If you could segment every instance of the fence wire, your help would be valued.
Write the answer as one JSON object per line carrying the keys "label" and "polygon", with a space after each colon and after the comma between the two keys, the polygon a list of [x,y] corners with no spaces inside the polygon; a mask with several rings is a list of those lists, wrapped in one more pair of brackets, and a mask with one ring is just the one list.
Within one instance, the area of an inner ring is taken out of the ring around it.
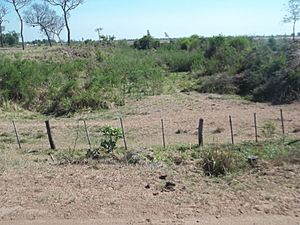
{"label": "fence wire", "polygon": [[[109,126],[121,128],[120,119],[108,121],[92,119],[85,119],[89,135],[90,143],[88,141],[83,119],[52,119],[50,122],[53,138],[57,149],[67,149],[71,150],[80,149],[89,149],[91,144],[92,148],[100,147],[100,142],[102,138],[101,128],[105,126]],[[150,119],[141,123],[137,120],[127,120],[124,117],[123,121],[127,144],[129,149],[141,147],[162,146],[163,142],[161,119]],[[198,142],[198,124],[199,118],[195,118],[194,123],[186,120],[174,121],[170,118],[163,118],[164,124],[165,145],[196,145]],[[36,121],[21,121],[15,120],[16,128],[20,142],[22,148],[34,151],[48,149],[50,148],[45,125],[45,121],[38,120]],[[218,125],[213,118],[204,118],[204,144],[212,144],[231,143],[231,135],[229,123],[229,118],[224,117]],[[254,117],[244,116],[246,117],[239,117],[233,114],[232,119],[234,139],[235,144],[245,141],[255,141]],[[12,146],[18,147],[14,129],[12,121],[0,121],[0,143]],[[280,116],[268,119],[277,128],[274,135],[281,136],[282,121]],[[263,134],[262,130],[267,129],[264,125],[267,121],[262,121],[257,114],[257,127],[259,140],[264,140]],[[118,146],[124,147],[123,140],[119,140]],[[289,129],[289,120],[284,120],[287,129]]]}

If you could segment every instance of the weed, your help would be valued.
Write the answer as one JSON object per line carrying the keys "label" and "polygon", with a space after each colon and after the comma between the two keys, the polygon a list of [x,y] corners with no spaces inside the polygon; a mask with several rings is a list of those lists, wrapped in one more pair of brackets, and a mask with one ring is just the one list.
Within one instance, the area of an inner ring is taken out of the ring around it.
{"label": "weed", "polygon": [[265,122],[262,128],[262,133],[265,138],[273,138],[275,134],[276,130],[276,124],[275,126],[274,122],[270,121],[266,121],[268,122]]}
{"label": "weed", "polygon": [[245,163],[245,159],[242,158],[241,155],[234,151],[230,148],[226,146],[220,146],[215,145],[204,148],[201,153],[201,165],[206,175],[213,176],[222,176],[240,169],[240,168],[244,167]]}
{"label": "weed", "polygon": [[79,150],[70,149],[66,150],[59,150],[53,153],[54,158],[61,164],[75,164],[84,162],[85,158],[86,160],[86,155],[85,151]]}
{"label": "weed", "polygon": [[16,140],[12,137],[3,137],[5,138],[1,138],[1,142],[8,144],[12,144],[16,142]]}

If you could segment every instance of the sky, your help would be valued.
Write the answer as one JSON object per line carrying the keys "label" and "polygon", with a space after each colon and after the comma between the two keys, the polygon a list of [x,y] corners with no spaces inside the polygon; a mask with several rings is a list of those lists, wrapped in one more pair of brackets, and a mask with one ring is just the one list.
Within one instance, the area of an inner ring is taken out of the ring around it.
{"label": "sky", "polygon": [[[152,36],[158,38],[163,38],[165,31],[172,38],[189,36],[196,34],[203,36],[230,35],[234,36],[239,35],[267,35],[288,34],[292,34],[292,24],[283,24],[282,19],[285,14],[285,5],[288,0],[180,0],[85,0],[84,4],[72,11],[70,19],[71,35],[73,40],[92,39],[97,39],[96,28],[101,27],[103,35],[113,35],[118,39],[130,39],[139,38],[146,34],[148,29]],[[6,19],[11,22],[5,24],[6,31],[10,31],[14,30],[19,32],[19,22],[15,12],[11,6],[2,0],[0,0],[0,4],[6,4],[9,8],[10,12]],[[25,25],[24,37],[26,41],[45,38],[37,28],[32,28]],[[60,8],[51,6],[59,14],[61,14]],[[64,31],[61,38],[66,39],[66,34]]]}

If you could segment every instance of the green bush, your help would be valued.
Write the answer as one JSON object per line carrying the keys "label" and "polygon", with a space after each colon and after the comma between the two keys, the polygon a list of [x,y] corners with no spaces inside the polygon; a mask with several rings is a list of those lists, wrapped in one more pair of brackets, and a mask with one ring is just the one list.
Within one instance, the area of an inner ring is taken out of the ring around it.
{"label": "green bush", "polygon": [[296,100],[300,100],[300,68],[296,69],[298,70],[292,71],[285,70],[277,72],[274,76],[270,78],[263,84],[255,89],[253,95],[253,100],[256,101],[271,102],[275,104],[279,104],[290,103]]}
{"label": "green bush", "polygon": [[5,46],[11,46],[9,47],[16,46],[17,46],[19,42],[19,35],[14,31],[4,34],[3,35],[3,42]]}
{"label": "green bush", "polygon": [[264,124],[262,128],[262,133],[265,138],[270,138],[274,137],[276,129],[276,124],[275,126],[274,122],[270,121],[268,121],[265,123]]}
{"label": "green bush", "polygon": [[234,84],[234,80],[232,76],[224,74],[222,74],[220,75],[210,76],[201,78],[200,83],[199,85],[198,83],[197,91],[203,93],[209,93],[228,94],[235,94],[237,90],[237,89]]}
{"label": "green bush", "polygon": [[161,45],[160,44],[159,40],[154,39],[151,35],[145,35],[145,36],[138,40],[134,42],[134,46],[136,49],[145,50],[150,49],[157,48]]}
{"label": "green bush", "polygon": [[162,64],[166,65],[166,66],[170,72],[190,72],[192,69],[193,64],[196,57],[197,57],[197,53],[193,52],[193,54],[183,50],[159,50],[157,54],[158,54],[158,58],[162,61]]}
{"label": "green bush", "polygon": [[113,128],[109,126],[105,126],[107,127],[103,127],[101,130],[103,137],[103,138],[101,141],[101,147],[105,149],[108,153],[113,153],[114,149],[115,150],[117,143],[120,138],[122,138],[122,132],[120,128]]}
{"label": "green bush", "polygon": [[0,55],[0,101],[14,103],[24,108],[54,115],[63,115],[87,108],[95,110],[102,108],[107,109],[114,105],[124,105],[127,96],[139,99],[144,96],[162,94],[167,74],[175,72],[185,72],[192,80],[197,79],[194,83],[198,83],[196,90],[203,92],[226,94],[239,94],[255,101],[265,101],[277,104],[293,102],[300,99],[300,68],[289,68],[290,52],[297,48],[297,43],[292,44],[287,40],[274,39],[264,40],[257,40],[246,37],[228,37],[220,36],[209,38],[201,38],[196,35],[186,38],[171,41],[161,45],[149,34],[135,42],[135,48],[130,47],[127,43],[123,42],[115,45],[102,47],[86,44],[84,49],[88,49],[88,54],[83,54],[77,49],[72,49],[75,59],[37,61],[33,60],[25,60],[22,53],[14,54],[14,58]]}
{"label": "green bush", "polygon": [[42,62],[26,60],[23,60],[19,57],[15,59],[11,59],[4,57],[0,57],[0,98],[3,101],[12,101],[22,106],[27,109],[35,110],[44,113],[59,116],[74,112],[81,109],[90,108],[95,110],[103,108],[110,108],[111,105],[123,105],[126,94],[127,95],[145,96],[159,94],[163,91],[164,72],[163,68],[157,65],[155,57],[147,52],[143,52],[125,47],[120,48],[111,48],[112,53],[102,53],[96,48],[95,61],[90,61],[90,59],[68,60],[62,62],[46,61]]}
{"label": "green bush", "polygon": [[226,146],[209,146],[205,148],[204,148],[201,153],[201,165],[203,169],[205,174],[211,176],[217,176],[215,177],[226,175],[229,173],[237,171],[245,166],[246,159],[243,159],[239,153]]}

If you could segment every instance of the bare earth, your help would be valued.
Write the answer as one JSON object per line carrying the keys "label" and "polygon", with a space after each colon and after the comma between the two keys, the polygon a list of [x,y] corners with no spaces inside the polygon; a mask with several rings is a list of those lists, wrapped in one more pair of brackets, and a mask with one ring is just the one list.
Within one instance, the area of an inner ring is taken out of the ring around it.
{"label": "bare earth", "polygon": [[[67,165],[61,166],[53,165],[47,156],[23,153],[32,149],[42,150],[48,148],[46,136],[41,135],[44,131],[42,118],[23,118],[16,114],[17,125],[24,147],[23,151],[16,149],[15,143],[3,142],[0,151],[0,225],[43,224],[47,225],[72,224],[84,225],[93,224],[195,224],[210,225],[214,224],[233,225],[243,224],[248,225],[300,225],[300,165],[266,166],[258,171],[254,171],[229,179],[213,179],[203,176],[194,163],[189,163],[183,166],[128,166],[112,162],[108,163],[84,165]],[[215,95],[179,94],[175,96],[161,96],[148,98],[138,102],[132,101],[125,107],[113,109],[111,112],[77,115],[73,118],[65,118],[52,121],[54,136],[58,147],[67,149],[74,145],[77,129],[80,136],[77,147],[87,147],[83,131],[77,128],[76,118],[86,118],[93,138],[98,137],[97,129],[105,124],[118,125],[118,117],[123,116],[130,147],[156,145],[161,145],[160,128],[160,118],[164,118],[166,122],[167,140],[169,144],[184,143],[195,143],[197,139],[196,131],[197,121],[202,116],[205,120],[205,137],[207,142],[230,142],[228,130],[228,114],[233,116],[237,141],[253,139],[253,113],[257,112],[260,125],[264,121],[270,119],[278,126],[278,136],[280,132],[279,108],[284,110],[286,130],[291,136],[300,137],[299,131],[300,104],[296,103],[279,107],[265,104],[256,104],[227,99]],[[11,136],[11,114],[3,112],[0,123],[0,133],[2,140]],[[167,182],[175,183],[175,188],[170,190],[165,188]],[[167,175],[166,180],[159,179],[160,175]],[[218,127],[222,133],[213,134]],[[175,133],[181,129],[180,135]]]}

